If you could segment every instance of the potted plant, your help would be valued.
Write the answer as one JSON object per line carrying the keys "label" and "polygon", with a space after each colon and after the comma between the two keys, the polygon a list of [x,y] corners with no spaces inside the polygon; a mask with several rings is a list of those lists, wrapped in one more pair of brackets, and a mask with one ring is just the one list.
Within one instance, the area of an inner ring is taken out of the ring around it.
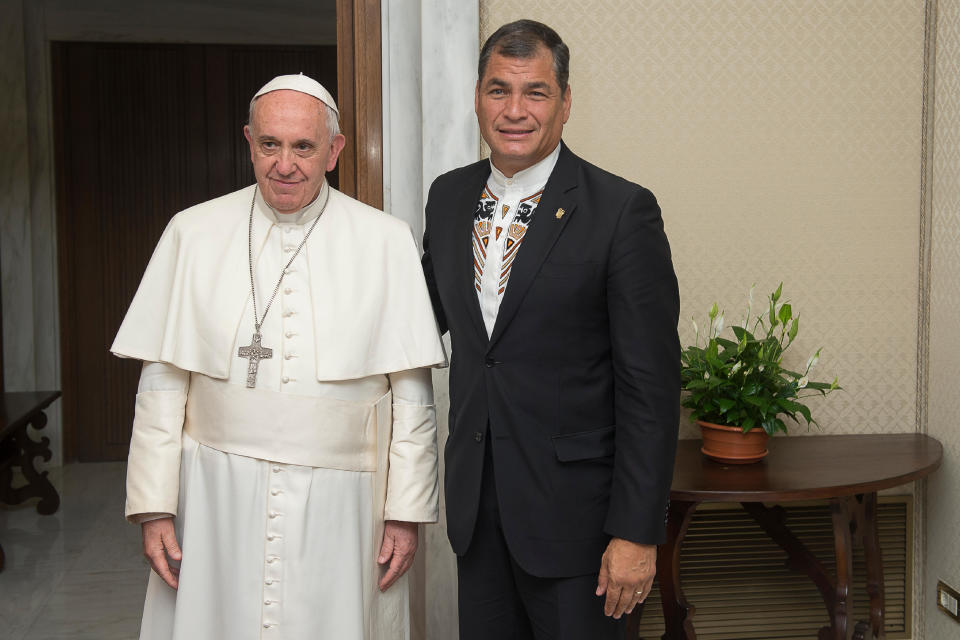
{"label": "potted plant", "polygon": [[[830,383],[810,381],[809,376],[820,358],[821,348],[810,356],[802,373],[789,370],[782,365],[784,353],[796,338],[799,328],[799,318],[788,301],[781,302],[782,284],[769,296],[767,308],[753,317],[753,289],[743,325],[729,327],[730,338],[723,337],[724,315],[715,303],[709,311],[709,325],[702,337],[695,320],[696,342],[682,351],[681,383],[685,392],[681,404],[691,410],[690,419],[701,426],[704,437],[703,453],[709,457],[726,463],[746,463],[758,461],[767,454],[766,444],[768,437],[779,431],[787,434],[787,426],[781,416],[819,426],[802,400],[808,397],[828,394],[840,388],[836,377]],[[746,445],[750,451],[740,451],[740,445]]]}

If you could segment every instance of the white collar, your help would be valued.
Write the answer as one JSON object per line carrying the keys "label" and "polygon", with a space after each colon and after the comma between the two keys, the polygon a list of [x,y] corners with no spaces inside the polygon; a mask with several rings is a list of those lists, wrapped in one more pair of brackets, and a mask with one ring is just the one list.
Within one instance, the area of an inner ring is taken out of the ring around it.
{"label": "white collar", "polygon": [[265,212],[266,217],[276,224],[294,224],[303,225],[310,222],[320,215],[328,194],[330,188],[325,178],[322,186],[316,197],[306,206],[296,212],[287,214],[279,214],[270,206],[263,199],[262,193],[258,190],[257,198],[263,201],[264,205],[261,210]]}
{"label": "white collar", "polygon": [[494,166],[492,159],[490,160],[492,188],[503,194],[508,185],[521,191],[519,193],[534,193],[544,187],[558,160],[561,146],[559,142],[555,149],[547,156],[535,164],[514,174],[511,178],[507,178],[501,171]]}

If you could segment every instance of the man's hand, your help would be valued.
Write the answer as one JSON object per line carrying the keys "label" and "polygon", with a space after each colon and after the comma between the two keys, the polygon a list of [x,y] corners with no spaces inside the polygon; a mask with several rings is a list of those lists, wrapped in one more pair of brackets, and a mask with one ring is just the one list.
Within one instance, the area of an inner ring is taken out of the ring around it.
{"label": "man's hand", "polygon": [[605,615],[618,619],[625,613],[631,613],[638,602],[643,602],[649,594],[656,571],[657,545],[644,545],[613,537],[603,555],[598,580],[597,597],[606,594]]}
{"label": "man's hand", "polygon": [[389,563],[389,567],[379,582],[380,591],[385,591],[399,579],[412,565],[415,553],[418,546],[418,524],[414,523],[388,520],[385,524],[383,542],[377,561],[381,566]]}
{"label": "man's hand", "polygon": [[176,538],[172,517],[165,517],[142,523],[143,552],[155,572],[173,589],[178,589],[179,566],[171,566],[167,558],[178,563],[182,560],[182,554]]}

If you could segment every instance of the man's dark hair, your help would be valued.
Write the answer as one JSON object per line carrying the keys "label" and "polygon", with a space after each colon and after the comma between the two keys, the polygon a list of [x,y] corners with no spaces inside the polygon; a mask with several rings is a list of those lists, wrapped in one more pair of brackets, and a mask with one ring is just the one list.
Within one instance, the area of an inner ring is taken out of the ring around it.
{"label": "man's dark hair", "polygon": [[481,49],[478,67],[478,81],[482,81],[490,57],[495,53],[508,58],[530,59],[536,56],[538,48],[542,45],[551,52],[556,79],[562,92],[566,91],[569,74],[569,50],[567,46],[553,29],[542,23],[525,19],[509,23],[502,26],[488,38]]}

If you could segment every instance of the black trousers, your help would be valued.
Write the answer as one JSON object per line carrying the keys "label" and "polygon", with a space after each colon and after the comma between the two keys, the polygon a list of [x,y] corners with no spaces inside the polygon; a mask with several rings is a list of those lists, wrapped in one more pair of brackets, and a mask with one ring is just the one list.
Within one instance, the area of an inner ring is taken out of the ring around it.
{"label": "black trousers", "polygon": [[559,578],[542,578],[528,574],[512,557],[502,530],[488,431],[479,509],[474,534],[468,551],[458,559],[459,613],[460,640],[623,640],[626,616],[618,620],[603,615],[604,598],[596,596],[597,574]]}

